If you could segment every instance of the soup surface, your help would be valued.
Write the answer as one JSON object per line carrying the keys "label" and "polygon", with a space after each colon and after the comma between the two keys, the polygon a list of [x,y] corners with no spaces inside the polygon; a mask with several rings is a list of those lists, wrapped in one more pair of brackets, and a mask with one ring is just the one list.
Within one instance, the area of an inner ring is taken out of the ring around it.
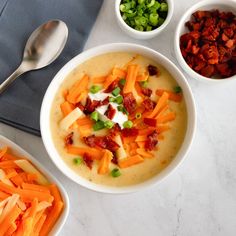
{"label": "soup surface", "polygon": [[[64,93],[73,86],[73,84],[87,74],[90,79],[90,83],[89,87],[93,86],[92,78],[109,74],[113,67],[124,68],[127,63],[132,63],[140,65],[141,68],[147,68],[148,65],[152,65],[158,68],[158,74],[153,76],[149,76],[147,86],[152,90],[152,94],[150,98],[154,101],[158,101],[159,97],[155,91],[158,89],[162,89],[171,91],[178,85],[168,71],[154,61],[148,58],[130,53],[122,52],[118,52],[114,53],[110,53],[97,56],[87,61],[80,65],[69,74],[60,87],[52,104],[51,111],[51,133],[56,149],[63,160],[74,172],[90,181],[99,184],[111,186],[126,186],[140,183],[156,175],[164,169],[173,159],[180,148],[185,136],[187,120],[186,107],[184,98],[177,102],[169,100],[169,109],[176,114],[175,119],[169,122],[168,123],[169,129],[158,135],[158,144],[153,152],[154,158],[145,158],[142,163],[125,168],[119,170],[121,174],[119,177],[114,178],[110,173],[106,174],[98,174],[97,170],[98,162],[94,160],[92,169],[90,169],[83,163],[78,165],[74,163],[74,159],[76,156],[68,153],[65,147],[65,136],[69,134],[71,131],[61,129],[60,123],[64,116],[63,115],[60,106],[65,100]],[[73,134],[73,146],[88,147],[81,138],[79,132],[72,128]],[[108,129],[103,129],[99,131],[90,131],[96,135],[106,135]],[[120,167],[111,162],[109,167],[110,171]],[[128,141],[125,146],[129,145]],[[178,93],[182,91],[177,91]]]}

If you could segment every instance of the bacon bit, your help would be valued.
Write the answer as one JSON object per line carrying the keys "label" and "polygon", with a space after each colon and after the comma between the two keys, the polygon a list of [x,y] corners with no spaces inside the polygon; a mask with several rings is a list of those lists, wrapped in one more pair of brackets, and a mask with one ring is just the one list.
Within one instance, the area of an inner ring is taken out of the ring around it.
{"label": "bacon bit", "polygon": [[93,160],[91,156],[92,155],[87,154],[89,153],[84,153],[83,158],[83,159],[85,163],[89,169],[92,169]]}
{"label": "bacon bit", "polygon": [[107,109],[105,113],[103,114],[106,115],[111,121],[113,119],[116,113],[116,110],[111,106],[113,105],[109,104]]}
{"label": "bacon bit", "polygon": [[148,65],[148,67],[147,68],[150,76],[158,75],[158,71],[157,67],[152,65]]}
{"label": "bacon bit", "polygon": [[111,152],[115,152],[120,146],[113,140],[112,139],[111,137],[107,136],[105,136],[104,141],[105,145],[105,149],[107,149],[111,151]]}
{"label": "bacon bit", "polygon": [[95,141],[96,139],[95,135],[89,135],[91,136],[83,137],[83,139],[85,143],[86,144],[91,147],[95,147],[96,145]]}
{"label": "bacon bit", "polygon": [[156,127],[157,123],[157,120],[153,118],[144,118],[144,120],[143,120],[145,124],[149,126]]}
{"label": "bacon bit", "polygon": [[142,94],[148,97],[150,97],[152,94],[152,90],[148,88],[142,88],[141,90]]}
{"label": "bacon bit", "polygon": [[223,33],[222,36],[222,40],[224,41],[228,41],[230,39],[226,36],[227,35]]}
{"label": "bacon bit", "polygon": [[114,142],[110,136],[101,136],[89,135],[91,136],[83,137],[84,141],[88,146],[93,147],[99,147],[101,148],[111,150],[109,151],[114,152],[120,147],[115,141]]}
{"label": "bacon bit", "polygon": [[150,151],[154,150],[154,149],[158,143],[157,136],[158,138],[158,134],[156,130],[154,131],[150,134],[147,136],[147,140],[145,142],[145,149]]}
{"label": "bacon bit", "polygon": [[86,110],[85,109],[85,105],[84,107],[81,102],[80,102],[76,104],[76,108],[77,107],[82,111]]}
{"label": "bacon bit", "polygon": [[108,97],[104,99],[101,103],[101,105],[107,105],[109,102],[109,96],[106,96]]}
{"label": "bacon bit", "polygon": [[73,144],[73,132],[72,132],[66,136],[65,139],[65,145],[68,146]]}
{"label": "bacon bit", "polygon": [[117,123],[110,129],[109,136],[114,137],[118,135],[121,131],[121,128],[120,127]]}
{"label": "bacon bit", "polygon": [[194,70],[203,76],[210,77],[219,75],[223,78],[232,76],[236,74],[235,64],[235,60],[233,55],[236,50],[236,22],[235,15],[231,12],[220,12],[217,10],[210,11],[196,11],[190,21],[186,22],[185,26],[189,29],[190,32],[183,34],[180,38],[180,48],[182,55],[189,66]]}
{"label": "bacon bit", "polygon": [[149,99],[145,99],[142,103],[142,104],[144,107],[146,111],[151,111],[155,108],[156,104],[156,102],[155,102],[148,98]]}
{"label": "bacon bit", "polygon": [[205,76],[206,77],[210,77],[214,74],[215,70],[213,65],[207,65],[207,66],[201,69],[200,71],[201,75]]}
{"label": "bacon bit", "polygon": [[227,63],[222,63],[224,64],[220,64],[216,65],[216,69],[218,70],[219,74],[220,74],[225,77],[228,77],[231,73],[229,66]]}
{"label": "bacon bit", "polygon": [[97,107],[101,106],[101,101],[93,100],[93,101],[88,97],[86,101],[86,106],[85,104],[84,112],[85,114],[89,114],[93,112]]}
{"label": "bacon bit", "polygon": [[118,88],[118,80],[114,80],[108,87],[104,92],[107,93],[111,93],[117,86]]}
{"label": "bacon bit", "polygon": [[126,93],[128,94],[124,94],[123,103],[125,108],[128,112],[129,113],[133,113],[135,111],[137,104],[135,99],[132,93]]}
{"label": "bacon bit", "polygon": [[115,151],[113,154],[113,157],[111,161],[113,164],[118,165],[118,159]]}
{"label": "bacon bit", "polygon": [[227,41],[225,45],[227,46],[225,47],[232,48],[234,45],[234,41],[235,40],[231,39]]}
{"label": "bacon bit", "polygon": [[137,136],[138,134],[138,129],[134,128],[125,128],[122,130],[121,131],[123,137]]}

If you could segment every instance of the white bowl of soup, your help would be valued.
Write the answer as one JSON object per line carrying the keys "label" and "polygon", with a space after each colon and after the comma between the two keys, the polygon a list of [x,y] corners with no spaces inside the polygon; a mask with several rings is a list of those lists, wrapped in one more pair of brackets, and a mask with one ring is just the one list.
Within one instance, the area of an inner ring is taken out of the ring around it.
{"label": "white bowl of soup", "polygon": [[169,60],[158,52],[143,46],[125,43],[117,43],[99,46],[88,50],[75,57],[64,66],[55,76],[48,88],[42,104],[40,122],[42,138],[47,151],[55,165],[69,178],[82,186],[95,191],[106,193],[125,193],[138,191],[154,184],[158,183],[171,173],[182,162],[190,147],[193,139],[196,123],[195,105],[191,90],[185,78],[178,68]]}

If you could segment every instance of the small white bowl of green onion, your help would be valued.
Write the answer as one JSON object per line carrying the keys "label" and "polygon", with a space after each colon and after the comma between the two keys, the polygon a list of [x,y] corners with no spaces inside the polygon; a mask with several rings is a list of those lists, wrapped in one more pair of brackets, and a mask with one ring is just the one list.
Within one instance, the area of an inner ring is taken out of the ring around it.
{"label": "small white bowl of green onion", "polygon": [[167,26],[170,21],[173,14],[173,0],[116,0],[115,9],[116,14],[118,23],[122,30],[132,37],[138,39],[147,39],[155,37],[158,34]]}

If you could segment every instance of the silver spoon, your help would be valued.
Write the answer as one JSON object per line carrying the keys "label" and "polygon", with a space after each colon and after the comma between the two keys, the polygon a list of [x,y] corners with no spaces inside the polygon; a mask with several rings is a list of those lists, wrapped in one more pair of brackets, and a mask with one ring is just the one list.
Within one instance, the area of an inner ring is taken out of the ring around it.
{"label": "silver spoon", "polygon": [[59,20],[52,20],[45,23],[40,26],[32,33],[27,42],[24,50],[23,59],[21,63],[17,69],[0,85],[0,94],[19,76],[24,73],[29,71],[43,68],[51,63],[59,56],[65,45],[68,37],[68,29],[65,23]]}

